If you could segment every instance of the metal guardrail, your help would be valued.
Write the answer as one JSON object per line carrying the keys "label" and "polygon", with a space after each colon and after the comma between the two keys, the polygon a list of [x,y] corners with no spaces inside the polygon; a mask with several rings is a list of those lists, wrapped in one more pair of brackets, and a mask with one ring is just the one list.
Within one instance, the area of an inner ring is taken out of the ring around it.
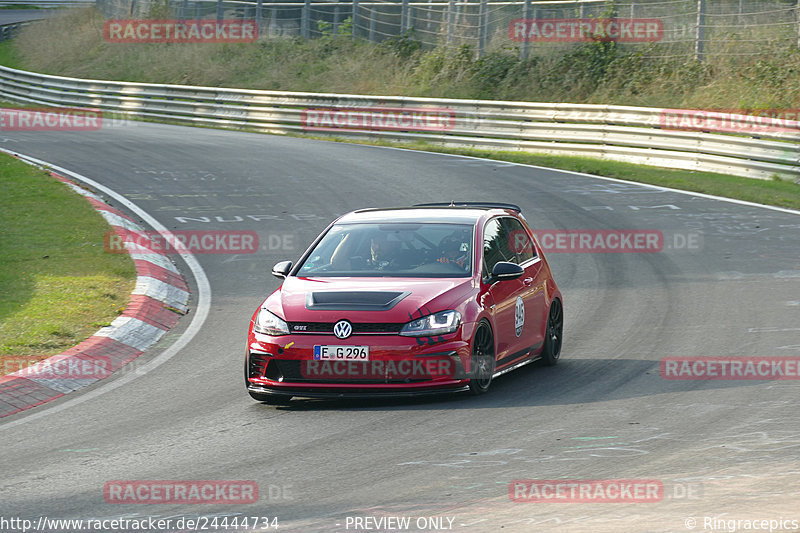
{"label": "metal guardrail", "polygon": [[[715,172],[768,180],[776,175],[793,180],[800,180],[800,123],[792,123],[794,129],[733,134],[720,131],[683,131],[661,128],[666,109],[607,105],[539,103],[283,92],[90,80],[54,76],[0,67],[0,97],[14,101],[61,107],[88,107],[130,116],[201,125],[209,125],[274,133],[307,133],[398,141],[421,140],[443,146],[525,151],[550,154],[590,156],[613,160],[675,168]],[[373,114],[385,117],[393,112],[396,119],[404,113],[436,115],[446,118],[433,125],[411,120],[387,128],[346,122],[346,114],[336,113],[338,123],[325,123],[326,130],[318,130],[308,119],[308,110],[342,110],[357,118]],[[731,115],[728,124],[742,126],[736,130],[748,131],[750,116]]]}
{"label": "metal guardrail", "polygon": [[13,38],[19,31],[23,27],[27,25],[31,24],[31,21],[24,21],[20,22],[12,23],[0,25],[0,42]]}
{"label": "metal guardrail", "polygon": [[75,7],[86,7],[95,5],[95,0],[0,0],[0,7],[27,6],[31,6],[41,8],[52,8]]}

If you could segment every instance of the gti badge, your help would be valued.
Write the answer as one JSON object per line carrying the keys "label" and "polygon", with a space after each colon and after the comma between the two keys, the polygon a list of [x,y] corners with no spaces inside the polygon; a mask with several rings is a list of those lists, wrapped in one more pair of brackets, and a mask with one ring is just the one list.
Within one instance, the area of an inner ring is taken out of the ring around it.
{"label": "gti badge", "polygon": [[346,320],[341,320],[334,325],[333,331],[336,337],[340,339],[345,339],[349,337],[352,333],[352,327],[351,323]]}

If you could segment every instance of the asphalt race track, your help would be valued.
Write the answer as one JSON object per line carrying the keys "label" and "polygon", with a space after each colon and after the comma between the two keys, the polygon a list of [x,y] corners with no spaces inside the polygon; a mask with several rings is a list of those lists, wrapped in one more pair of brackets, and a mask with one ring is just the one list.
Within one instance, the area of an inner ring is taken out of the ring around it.
{"label": "asphalt race track", "polygon": [[[528,531],[724,531],[708,520],[800,520],[800,380],[666,380],[658,373],[661,358],[680,356],[800,356],[800,218],[797,214],[567,173],[475,159],[303,139],[134,122],[94,132],[1,132],[2,147],[48,161],[102,183],[138,205],[170,230],[256,230],[261,247],[257,254],[196,254],[212,288],[207,320],[185,347],[157,366],[146,366],[190,328],[196,308],[130,368],[98,384],[0,422],[0,515],[27,519],[246,516],[278,517],[281,532],[377,531],[369,521],[355,529],[354,517],[409,516],[414,531],[505,532]],[[489,394],[424,400],[300,401],[278,408],[256,403],[245,393],[242,370],[248,320],[265,295],[280,284],[269,272],[276,261],[295,258],[333,217],[356,208],[451,200],[501,200],[520,204],[531,226],[542,229],[649,229],[663,232],[664,249],[657,253],[551,253],[547,254],[565,298],[565,340],[560,364],[552,368],[531,365],[495,380]],[[251,505],[108,504],[102,488],[110,480],[256,480],[260,499]],[[642,503],[512,502],[508,483],[517,480],[660,480],[664,498]],[[184,263],[177,261],[193,289],[191,306],[197,306],[197,282]]]}
{"label": "asphalt race track", "polygon": [[0,25],[41,19],[61,14],[63,14],[64,10],[52,9],[5,9],[0,11]]}

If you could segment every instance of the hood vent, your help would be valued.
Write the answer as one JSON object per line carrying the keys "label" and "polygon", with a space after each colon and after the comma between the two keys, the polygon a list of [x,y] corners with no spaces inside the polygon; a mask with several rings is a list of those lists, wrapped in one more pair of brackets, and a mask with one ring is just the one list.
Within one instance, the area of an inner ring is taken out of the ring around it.
{"label": "hood vent", "polygon": [[305,305],[308,310],[338,310],[361,311],[385,311],[391,309],[411,293],[407,291],[403,292],[371,291],[320,291],[307,293]]}

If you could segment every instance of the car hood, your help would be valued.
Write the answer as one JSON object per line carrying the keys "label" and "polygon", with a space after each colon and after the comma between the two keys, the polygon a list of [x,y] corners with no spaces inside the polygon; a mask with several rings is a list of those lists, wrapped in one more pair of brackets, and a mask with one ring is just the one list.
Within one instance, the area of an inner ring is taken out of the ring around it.
{"label": "car hood", "polygon": [[392,278],[314,278],[288,277],[277,294],[284,319],[290,322],[333,322],[345,318],[354,322],[403,323],[415,318],[447,309],[454,309],[464,302],[473,286],[472,278],[446,278],[424,279]]}

